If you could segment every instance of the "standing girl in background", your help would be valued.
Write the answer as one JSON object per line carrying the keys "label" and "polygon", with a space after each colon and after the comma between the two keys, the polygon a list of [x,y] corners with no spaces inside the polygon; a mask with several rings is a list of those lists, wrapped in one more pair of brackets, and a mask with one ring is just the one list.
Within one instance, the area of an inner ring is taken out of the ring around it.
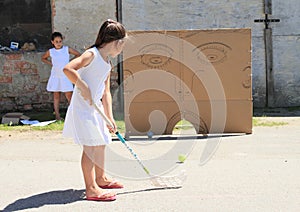
{"label": "standing girl in background", "polygon": [[60,101],[60,93],[63,92],[69,104],[72,96],[73,87],[72,83],[68,80],[63,71],[64,66],[70,61],[70,54],[74,55],[74,58],[80,56],[79,52],[67,46],[63,46],[63,38],[62,34],[58,32],[54,32],[51,36],[51,42],[54,48],[48,49],[42,57],[43,62],[52,66],[51,73],[48,82],[47,87],[47,91],[53,92],[53,101],[55,116],[56,120],[61,120],[59,111]]}
{"label": "standing girl in background", "polygon": [[[104,168],[105,150],[105,146],[112,141],[110,132],[116,132],[116,125],[113,117],[112,106],[112,98],[110,90],[110,72],[112,68],[109,58],[113,58],[120,54],[123,49],[126,35],[125,27],[118,22],[111,20],[107,20],[101,26],[95,43],[79,57],[73,60],[64,67],[64,72],[70,80],[75,86],[71,102],[66,115],[64,126],[63,135],[67,137],[72,137],[76,143],[83,146],[83,151],[81,160],[81,164],[85,183],[87,200],[102,201],[111,201],[116,199],[116,194],[111,192],[106,192],[102,189],[117,188],[123,188],[122,184],[114,180],[107,178]],[[103,119],[93,106],[93,104],[97,104],[113,124],[114,128],[108,127]]]}

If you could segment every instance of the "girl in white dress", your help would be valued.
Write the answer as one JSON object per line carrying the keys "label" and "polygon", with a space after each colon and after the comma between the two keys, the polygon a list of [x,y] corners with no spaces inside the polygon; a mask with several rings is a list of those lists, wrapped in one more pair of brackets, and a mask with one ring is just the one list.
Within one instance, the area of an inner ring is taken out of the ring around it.
{"label": "girl in white dress", "polygon": [[[87,200],[104,201],[111,201],[116,199],[116,194],[111,192],[105,192],[103,188],[107,189],[112,188],[123,188],[122,184],[107,177],[104,170],[105,146],[111,142],[111,137],[110,132],[116,132],[116,125],[113,117],[112,106],[112,97],[110,91],[110,72],[112,67],[108,58],[115,57],[120,54],[124,46],[124,40],[126,33],[124,26],[118,22],[111,20],[106,20],[100,28],[95,44],[87,50],[79,57],[73,60],[64,67],[64,72],[69,79],[75,86],[71,102],[66,115],[63,133],[64,137],[72,137],[77,144],[83,145],[83,150],[81,162],[82,169],[85,182]],[[108,118],[113,123],[114,128],[108,127],[101,116],[91,104],[96,103],[104,112]]]}
{"label": "girl in white dress", "polygon": [[52,66],[51,73],[47,85],[47,91],[53,92],[53,102],[56,121],[61,119],[59,111],[60,99],[60,93],[63,92],[69,104],[70,103],[73,89],[73,85],[67,78],[63,72],[64,66],[69,63],[70,59],[70,55],[74,55],[74,58],[81,56],[79,52],[67,46],[63,46],[63,35],[59,32],[54,32],[51,36],[51,42],[54,48],[48,49],[42,57],[43,62]]}

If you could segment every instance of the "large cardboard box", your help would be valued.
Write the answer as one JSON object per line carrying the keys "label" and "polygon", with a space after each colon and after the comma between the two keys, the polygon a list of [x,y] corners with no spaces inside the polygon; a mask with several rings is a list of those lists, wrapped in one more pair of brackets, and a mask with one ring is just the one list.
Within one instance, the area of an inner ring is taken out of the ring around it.
{"label": "large cardboard box", "polygon": [[126,135],[146,135],[149,130],[158,135],[172,134],[173,128],[182,118],[193,124],[197,132],[202,134],[213,133],[233,132],[252,133],[252,90],[251,67],[251,29],[217,29],[215,30],[194,30],[172,31],[132,31],[123,53],[124,93],[124,103]]}

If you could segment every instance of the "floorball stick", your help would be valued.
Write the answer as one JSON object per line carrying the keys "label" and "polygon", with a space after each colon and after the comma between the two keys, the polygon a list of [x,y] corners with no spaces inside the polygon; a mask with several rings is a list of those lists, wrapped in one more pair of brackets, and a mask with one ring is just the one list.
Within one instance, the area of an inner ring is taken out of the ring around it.
{"label": "floorball stick", "polygon": [[[128,144],[122,135],[117,131],[116,130],[115,134],[118,138],[125,146],[143,169],[145,172],[149,177],[153,185],[159,187],[182,187],[183,182],[186,180],[186,174],[183,170],[180,174],[172,176],[160,176],[152,175],[150,172],[139,158],[135,152],[133,150]],[[96,110],[101,116],[107,124],[113,128],[114,127],[110,120],[106,117],[106,116],[94,102],[93,105]]]}

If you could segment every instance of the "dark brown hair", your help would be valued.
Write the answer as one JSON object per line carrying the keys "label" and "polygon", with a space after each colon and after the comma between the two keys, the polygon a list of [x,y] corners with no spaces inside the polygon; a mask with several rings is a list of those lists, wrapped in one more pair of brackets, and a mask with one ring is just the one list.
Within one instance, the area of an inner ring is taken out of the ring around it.
{"label": "dark brown hair", "polygon": [[94,47],[101,48],[106,44],[111,42],[117,40],[123,39],[126,35],[126,31],[124,26],[120,23],[116,21],[109,19],[108,20],[104,22],[100,28],[97,38],[94,45],[93,44],[90,48]]}
{"label": "dark brown hair", "polygon": [[51,37],[51,41],[55,41],[53,40],[57,37],[60,37],[63,41],[63,37],[61,33],[59,32],[56,32],[52,33]]}

